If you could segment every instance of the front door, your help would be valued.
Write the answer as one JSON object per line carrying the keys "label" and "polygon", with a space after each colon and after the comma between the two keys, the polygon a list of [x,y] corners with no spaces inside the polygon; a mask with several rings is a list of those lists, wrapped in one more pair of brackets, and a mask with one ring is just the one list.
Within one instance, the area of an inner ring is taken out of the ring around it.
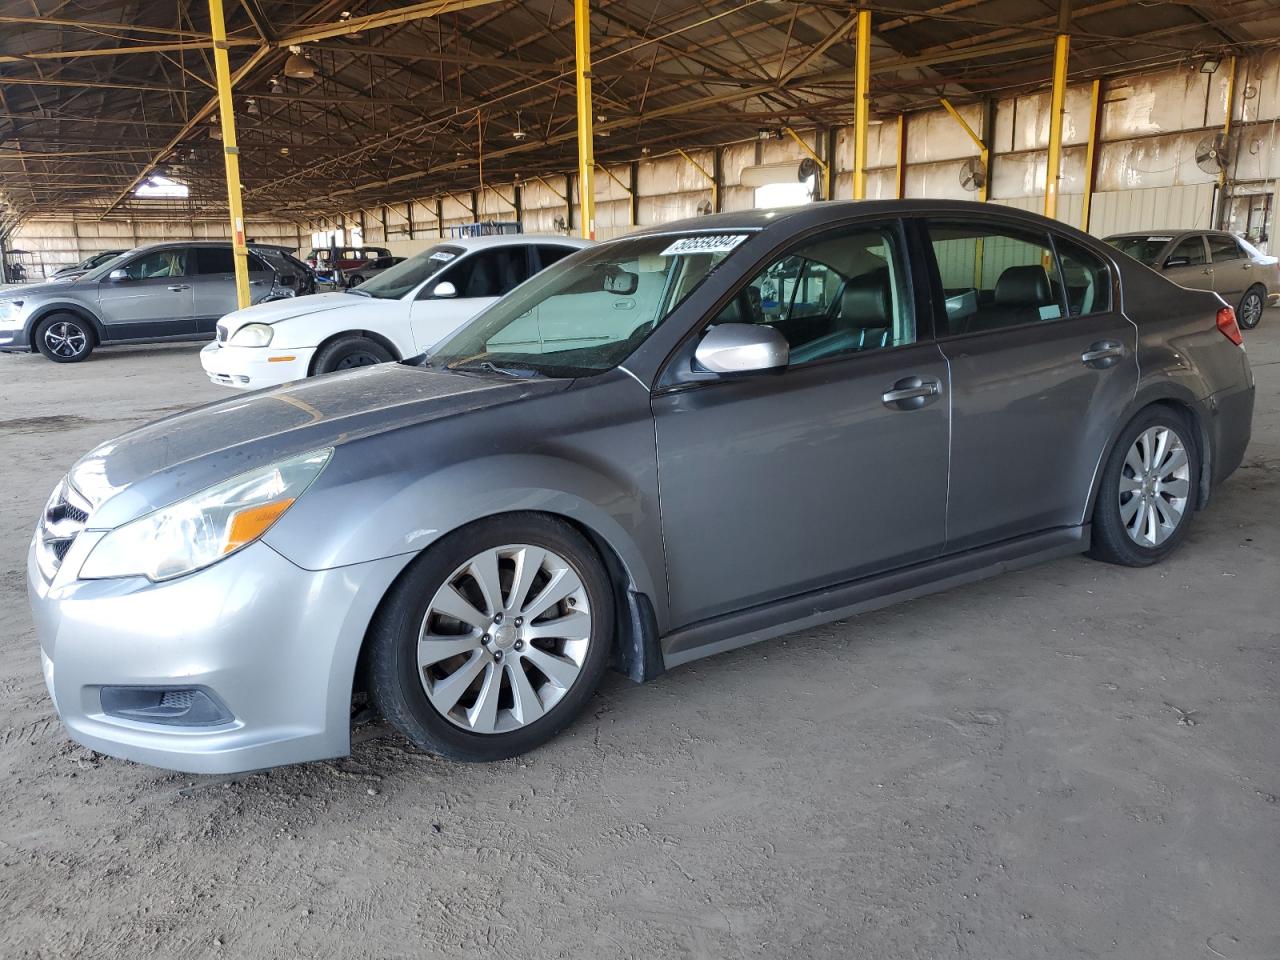
{"label": "front door", "polygon": [[1110,271],[1103,259],[1077,244],[1035,228],[990,221],[939,221],[928,222],[926,248],[934,253],[938,282],[947,292],[945,316],[938,318],[941,348],[949,362],[952,384],[952,450],[946,550],[950,553],[1048,529],[1082,524],[1092,478],[1120,415],[1137,390],[1136,328],[1115,309]]}
{"label": "front door", "polygon": [[1167,279],[1181,286],[1191,289],[1212,290],[1214,286],[1214,270],[1208,256],[1204,238],[1199,234],[1192,234],[1182,238],[1164,258],[1162,271]]}
{"label": "front door", "polygon": [[194,332],[192,280],[187,274],[192,252],[185,248],[163,248],[142,253],[116,268],[124,271],[125,278],[116,280],[104,278],[98,284],[98,300],[108,338],[112,340],[147,339],[186,335]]}
{"label": "front door", "polygon": [[[414,341],[420,351],[428,350],[449,336],[483,309],[527,279],[529,272],[526,245],[513,244],[484,249],[466,255],[431,279],[413,303],[410,314]],[[446,298],[434,292],[439,285],[446,282],[452,285],[454,293]]]}
{"label": "front door", "polygon": [[803,242],[765,268],[711,321],[768,324],[780,331],[791,345],[791,364],[782,373],[707,379],[657,391],[651,403],[656,423],[662,529],[666,550],[672,624],[676,627],[934,557],[943,546],[947,482],[949,391],[946,363],[936,345],[917,335],[912,288],[898,224],[849,227]]}

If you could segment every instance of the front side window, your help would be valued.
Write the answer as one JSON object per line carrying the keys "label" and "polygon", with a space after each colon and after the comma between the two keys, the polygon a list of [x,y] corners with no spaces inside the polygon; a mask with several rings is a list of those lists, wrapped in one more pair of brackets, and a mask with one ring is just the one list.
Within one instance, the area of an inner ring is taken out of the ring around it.
{"label": "front side window", "polygon": [[123,267],[129,279],[136,280],[183,277],[185,273],[188,251],[184,249],[168,249],[152,252],[136,259]]}
{"label": "front side window", "polygon": [[381,299],[400,299],[427,280],[436,276],[465,252],[461,247],[445,244],[437,244],[393,266],[364,282],[357,288],[349,292]]}
{"label": "front side window", "polygon": [[1197,235],[1185,238],[1177,244],[1165,260],[1165,268],[1187,266],[1198,266],[1206,264],[1207,260],[1204,243],[1201,237]]}
{"label": "front side window", "polygon": [[1207,237],[1208,245],[1212,262],[1216,263],[1240,260],[1244,258],[1240,246],[1233,237],[1211,235]]}
{"label": "front side window", "polygon": [[1033,228],[992,224],[930,221],[927,230],[945,295],[946,317],[943,335],[969,334],[1058,319],[1065,314],[1049,235]]}
{"label": "front side window", "polygon": [[784,254],[757,274],[716,317],[714,323],[738,322],[770,325],[780,332],[790,345],[791,367],[834,356],[913,343],[917,336],[896,232],[884,227],[860,227],[822,236]]}
{"label": "front side window", "polygon": [[485,310],[430,355],[431,364],[457,370],[485,370],[523,375],[590,376],[620,365],[748,236],[744,233],[721,234],[666,234],[624,238],[592,247],[536,275],[528,283]]}

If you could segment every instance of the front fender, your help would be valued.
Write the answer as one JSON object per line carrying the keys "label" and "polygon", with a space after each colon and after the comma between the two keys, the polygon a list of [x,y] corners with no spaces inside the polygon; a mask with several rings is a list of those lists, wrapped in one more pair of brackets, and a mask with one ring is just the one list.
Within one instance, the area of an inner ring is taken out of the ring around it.
{"label": "front fender", "polygon": [[105,329],[99,318],[85,304],[75,301],[56,301],[35,307],[24,325],[28,339],[33,346],[35,342],[34,333],[35,329],[43,319],[54,313],[71,313],[92,326],[97,341],[102,344],[107,338]]}

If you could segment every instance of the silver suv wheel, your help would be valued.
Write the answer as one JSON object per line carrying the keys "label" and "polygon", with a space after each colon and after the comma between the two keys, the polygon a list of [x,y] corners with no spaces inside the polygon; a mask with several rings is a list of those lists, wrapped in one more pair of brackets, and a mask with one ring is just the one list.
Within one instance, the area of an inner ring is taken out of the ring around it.
{"label": "silver suv wheel", "polygon": [[44,342],[49,352],[59,357],[70,359],[84,352],[88,344],[88,333],[74,321],[58,321],[47,326],[43,335]]}
{"label": "silver suv wheel", "polygon": [[581,576],[566,559],[545,548],[524,544],[510,544],[482,551],[457,568],[436,591],[421,624],[417,649],[418,676],[433,708],[453,724],[475,734],[509,733],[537,720],[561,700],[579,677],[591,643],[592,615]]}

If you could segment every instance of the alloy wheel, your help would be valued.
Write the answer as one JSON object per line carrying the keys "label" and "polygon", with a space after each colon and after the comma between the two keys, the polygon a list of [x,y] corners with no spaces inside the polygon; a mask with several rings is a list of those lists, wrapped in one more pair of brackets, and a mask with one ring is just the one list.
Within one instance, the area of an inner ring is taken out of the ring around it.
{"label": "alloy wheel", "polygon": [[480,552],[454,571],[437,590],[422,621],[417,648],[418,675],[431,706],[453,724],[468,731],[485,734],[506,733],[531,724],[552,709],[579,678],[591,641],[592,617],[581,576],[566,559],[547,549],[525,544],[511,544]]}
{"label": "alloy wheel", "polygon": [[1190,467],[1186,447],[1177,432],[1165,426],[1151,426],[1135,439],[1126,456],[1120,477],[1118,494],[1121,520],[1130,539],[1141,547],[1151,548],[1160,546],[1179,528],[1188,507],[1190,492]]}
{"label": "alloy wheel", "polygon": [[60,357],[69,358],[77,356],[87,348],[88,338],[86,332],[77,324],[67,321],[61,321],[50,325],[44,334],[45,343],[51,353]]}
{"label": "alloy wheel", "polygon": [[1263,309],[1263,298],[1255,291],[1249,291],[1241,302],[1240,307],[1239,325],[1247,329],[1254,329],[1260,321]]}

